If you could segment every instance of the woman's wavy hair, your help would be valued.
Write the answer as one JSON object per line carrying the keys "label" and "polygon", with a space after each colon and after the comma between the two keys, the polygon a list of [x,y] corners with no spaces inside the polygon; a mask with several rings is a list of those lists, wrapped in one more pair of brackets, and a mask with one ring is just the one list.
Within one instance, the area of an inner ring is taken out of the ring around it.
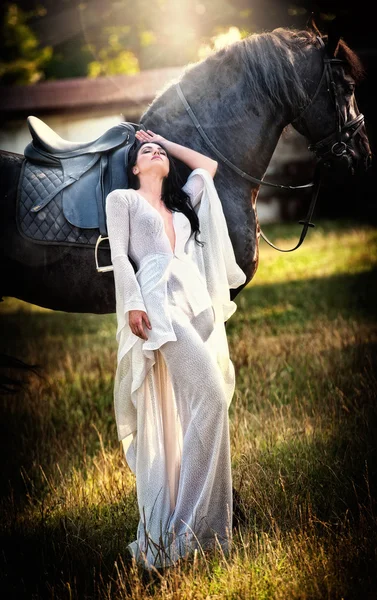
{"label": "woman's wavy hair", "polygon": [[[204,242],[200,241],[198,238],[200,231],[199,219],[192,205],[190,198],[182,189],[182,182],[177,170],[176,164],[173,158],[164,146],[164,145],[158,142],[158,145],[165,150],[169,161],[169,173],[164,179],[162,189],[162,198],[166,206],[170,211],[181,212],[187,217],[191,225],[191,235],[194,235],[197,244],[203,246]],[[131,149],[129,153],[127,168],[128,184],[130,188],[137,190],[140,186],[139,177],[133,173],[133,168],[137,161],[138,154],[141,147],[149,142],[137,142]]]}

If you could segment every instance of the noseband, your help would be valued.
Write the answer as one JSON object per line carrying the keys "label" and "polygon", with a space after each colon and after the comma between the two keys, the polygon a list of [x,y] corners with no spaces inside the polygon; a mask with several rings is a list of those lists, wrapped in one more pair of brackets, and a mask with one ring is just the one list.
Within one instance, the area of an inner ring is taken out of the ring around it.
{"label": "noseband", "polygon": [[[291,252],[300,247],[306,236],[308,229],[315,226],[311,221],[320,189],[321,179],[320,165],[328,166],[327,160],[332,157],[346,161],[348,166],[352,164],[353,151],[348,145],[364,122],[364,116],[360,113],[356,118],[346,122],[342,125],[343,120],[332,70],[332,65],[346,63],[340,59],[323,57],[324,68],[318,86],[310,102],[303,110],[291,123],[302,119],[307,110],[312,106],[318,95],[326,78],[327,89],[335,106],[335,115],[336,125],[334,133],[313,144],[309,145],[308,149],[314,153],[318,159],[314,175],[314,182],[298,186],[292,186],[268,182],[252,176],[240,169],[222,154],[211,141],[201,126],[185,97],[179,82],[176,85],[177,94],[196,128],[207,145],[222,162],[239,175],[250,182],[275,188],[293,190],[312,188],[312,196],[307,215],[305,219],[299,222],[303,227],[298,243],[292,249],[281,249],[276,246],[260,231],[262,238],[272,247],[281,252]],[[324,43],[321,38],[317,36],[320,46],[325,47]]]}

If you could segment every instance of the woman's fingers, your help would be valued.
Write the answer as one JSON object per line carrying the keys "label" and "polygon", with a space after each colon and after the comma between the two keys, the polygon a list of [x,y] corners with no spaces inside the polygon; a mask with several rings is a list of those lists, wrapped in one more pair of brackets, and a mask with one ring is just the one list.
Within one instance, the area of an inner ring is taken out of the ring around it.
{"label": "woman's fingers", "polygon": [[144,322],[149,329],[152,329],[147,313],[143,311],[130,311],[130,326],[132,333],[133,333],[142,339],[149,340],[144,330]]}
{"label": "woman's fingers", "polygon": [[133,328],[131,328],[134,334],[141,338],[145,340],[149,339],[148,338],[145,333],[143,328],[143,324],[141,320],[139,323],[135,324]]}
{"label": "woman's fingers", "polygon": [[155,137],[155,135],[152,131],[148,130],[147,132],[143,130],[140,130],[135,133],[136,137],[141,140],[150,140],[150,139]]}
{"label": "woman's fingers", "polygon": [[138,130],[135,135],[138,140],[142,142],[146,141],[157,142],[155,143],[167,141],[166,140],[163,136],[162,136],[153,132],[154,131],[148,130],[146,131],[142,130]]}
{"label": "woman's fingers", "polygon": [[141,316],[139,322],[138,320],[137,329],[137,335],[143,339],[146,340],[148,339],[144,330],[142,317]]}
{"label": "woman's fingers", "polygon": [[148,315],[145,313],[143,313],[142,318],[145,322],[147,327],[150,329],[152,329]]}
{"label": "woman's fingers", "polygon": [[139,334],[138,332],[139,337],[145,340],[148,340],[148,337],[144,331],[143,324],[141,323],[138,328]]}

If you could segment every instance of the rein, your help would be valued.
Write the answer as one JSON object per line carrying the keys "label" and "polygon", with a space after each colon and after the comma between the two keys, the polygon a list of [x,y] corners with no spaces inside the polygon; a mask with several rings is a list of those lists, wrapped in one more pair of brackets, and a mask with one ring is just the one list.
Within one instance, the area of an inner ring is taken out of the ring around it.
{"label": "rein", "polygon": [[[345,63],[344,61],[336,58],[323,58],[324,68],[316,90],[308,105],[303,110],[291,123],[300,120],[317,97],[324,81],[326,78],[327,89],[335,106],[336,120],[335,132],[316,143],[309,146],[309,150],[313,151],[318,159],[313,177],[314,181],[305,185],[293,186],[272,183],[253,177],[236,166],[219,151],[202,128],[196,116],[185,97],[179,82],[175,85],[178,96],[199,133],[207,145],[222,162],[244,179],[256,184],[281,189],[294,190],[312,188],[312,195],[306,219],[299,221],[303,228],[298,243],[292,249],[281,249],[274,245],[264,234],[260,229],[261,236],[270,246],[281,252],[291,252],[299,248],[305,239],[308,229],[315,226],[311,221],[319,193],[321,182],[320,164],[325,162],[328,157],[333,156],[340,157],[350,163],[348,151],[353,152],[348,148],[348,144],[364,122],[364,117],[361,113],[354,119],[341,125],[342,118],[336,91],[336,87],[331,68],[333,64]],[[317,36],[319,43],[324,47],[322,39]]]}

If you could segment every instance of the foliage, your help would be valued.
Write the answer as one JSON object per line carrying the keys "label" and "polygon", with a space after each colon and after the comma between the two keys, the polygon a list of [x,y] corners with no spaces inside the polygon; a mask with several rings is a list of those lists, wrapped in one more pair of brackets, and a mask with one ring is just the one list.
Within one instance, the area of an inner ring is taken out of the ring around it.
{"label": "foliage", "polygon": [[[51,79],[82,76],[93,77],[120,74],[130,74],[146,69],[185,65],[207,56],[209,51],[217,48],[220,37],[225,35],[229,41],[242,37],[254,31],[261,31],[279,26],[304,27],[312,8],[310,0],[298,0],[294,3],[284,0],[255,0],[252,4],[247,0],[158,0],[154,2],[147,0],[62,0],[56,3],[49,0],[38,0],[37,9],[30,10],[30,4],[35,5],[34,0],[21,0],[17,3],[8,4],[3,14],[3,38],[2,51],[3,61],[0,65],[0,77],[4,83],[24,83],[35,82],[42,78]],[[327,13],[332,10],[332,6],[324,7],[319,11],[318,20],[324,23],[335,15]],[[348,12],[343,6],[341,12]]]}
{"label": "foliage", "polygon": [[17,83],[24,84],[35,83],[43,77],[43,69],[52,57],[52,49],[49,45],[41,48],[35,34],[28,23],[31,18],[37,14],[42,15],[44,10],[40,9],[36,11],[25,12],[19,7],[15,3],[7,4],[3,7],[3,20],[0,31],[0,55],[2,58],[0,61],[0,82],[4,84],[10,84]]}
{"label": "foliage", "polygon": [[[205,41],[209,42],[211,36],[226,30],[237,16],[237,11],[225,0],[204,0],[200,3],[194,3],[187,0],[182,0],[178,3],[174,0],[162,0],[152,3],[146,0],[129,1],[125,1],[107,3],[106,10],[102,12],[103,18],[101,29],[91,26],[91,5],[83,6],[80,13],[84,37],[93,53],[95,68],[102,73],[107,73],[109,55],[114,60],[124,52],[128,52],[128,61],[134,56],[141,70],[167,66],[179,66],[197,60],[200,46]],[[129,67],[124,63],[124,69]]]}
{"label": "foliage", "polygon": [[[94,78],[102,75],[133,74],[139,72],[139,61],[133,52],[129,50],[125,50],[125,45],[121,35],[128,35],[130,27],[115,27],[115,26],[104,29],[104,33],[107,37],[107,45],[97,51],[92,44],[87,45],[89,50],[97,59],[88,63],[88,76]],[[149,44],[152,37],[147,35],[150,32],[144,32],[145,45]]]}
{"label": "foliage", "polygon": [[[228,0],[205,0],[195,3],[185,0],[161,0],[152,3],[146,0],[98,0],[80,3],[76,1],[52,4],[42,0],[38,11],[25,11],[13,4],[9,10],[18,17],[17,27],[13,26],[14,16],[3,15],[3,29],[12,31],[12,35],[17,38],[12,53],[7,47],[4,57],[3,69],[14,74],[3,81],[22,83],[35,81],[43,75],[47,79],[81,76],[95,77],[104,75],[131,74],[144,69],[183,65],[196,60],[200,57],[200,49],[203,44],[213,47],[213,37],[226,32],[234,24],[245,29],[247,12],[235,9]],[[21,76],[19,63],[23,58],[23,46],[32,43],[37,47],[39,38],[42,47],[31,56],[36,62],[33,77],[26,78]]]}

